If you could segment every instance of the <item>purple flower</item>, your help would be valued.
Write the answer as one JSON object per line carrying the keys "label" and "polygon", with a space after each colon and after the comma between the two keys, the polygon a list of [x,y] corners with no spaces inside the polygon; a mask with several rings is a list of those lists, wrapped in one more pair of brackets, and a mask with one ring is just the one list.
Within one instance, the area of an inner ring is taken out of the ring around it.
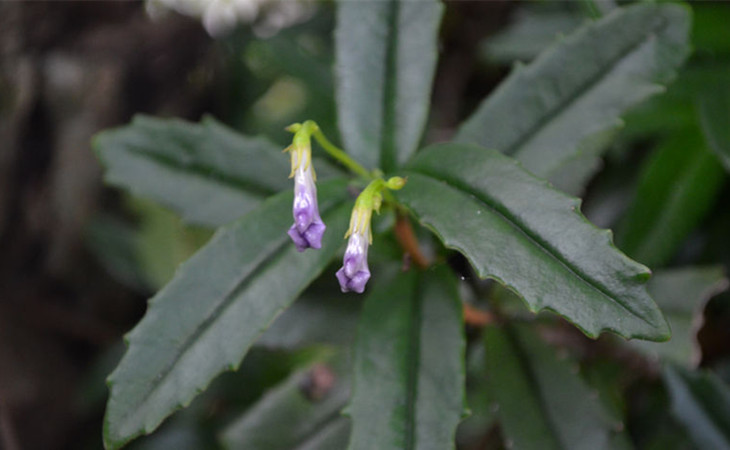
{"label": "purple flower", "polygon": [[337,271],[336,275],[343,293],[352,291],[362,293],[371,275],[369,269],[367,260],[369,244],[373,241],[370,226],[372,212],[376,205],[379,209],[379,200],[374,201],[373,196],[369,194],[360,195],[352,212],[349,228],[345,237],[349,238],[343,261],[343,267]]}
{"label": "purple flower", "polygon": [[321,240],[326,227],[321,218],[318,210],[317,193],[315,183],[316,178],[311,163],[311,146],[291,146],[290,150],[292,163],[292,175],[295,180],[293,211],[294,224],[289,229],[288,233],[296,246],[297,250],[301,252],[310,247],[316,249],[321,248]]}
{"label": "purple flower", "polygon": [[368,237],[362,233],[356,232],[350,235],[343,262],[343,267],[338,270],[336,275],[343,293],[353,291],[359,293],[363,292],[366,284],[371,275],[369,269],[367,259],[369,243]]}

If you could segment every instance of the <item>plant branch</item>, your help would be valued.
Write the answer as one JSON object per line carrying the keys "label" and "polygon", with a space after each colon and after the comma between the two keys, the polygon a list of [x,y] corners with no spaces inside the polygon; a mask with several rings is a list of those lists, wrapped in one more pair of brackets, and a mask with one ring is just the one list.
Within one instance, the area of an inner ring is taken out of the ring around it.
{"label": "plant branch", "polygon": [[394,229],[397,240],[405,252],[409,255],[411,259],[419,268],[424,269],[428,268],[431,264],[423,254],[418,243],[417,239],[414,234],[413,229],[406,215],[398,213]]}
{"label": "plant branch", "polygon": [[341,149],[332,144],[324,135],[318,127],[317,127],[312,135],[319,144],[326,152],[353,172],[365,178],[373,178],[373,174],[348,155]]}

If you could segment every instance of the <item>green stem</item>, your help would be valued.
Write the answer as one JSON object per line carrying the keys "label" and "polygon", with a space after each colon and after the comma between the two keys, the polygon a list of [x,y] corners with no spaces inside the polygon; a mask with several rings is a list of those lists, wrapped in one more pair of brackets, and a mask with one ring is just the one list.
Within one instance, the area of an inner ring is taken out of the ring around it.
{"label": "green stem", "polygon": [[312,135],[324,150],[334,158],[340,162],[353,172],[365,178],[372,179],[374,175],[353,159],[342,150],[337,147],[330,142],[321,131],[317,125],[312,134]]}

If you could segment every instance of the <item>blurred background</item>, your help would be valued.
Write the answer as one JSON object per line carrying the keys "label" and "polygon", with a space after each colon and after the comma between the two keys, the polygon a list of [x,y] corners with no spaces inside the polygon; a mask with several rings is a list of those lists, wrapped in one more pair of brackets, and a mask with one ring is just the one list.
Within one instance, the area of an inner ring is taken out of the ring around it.
{"label": "blurred background", "polygon": [[[331,135],[336,135],[332,66],[334,6],[331,2],[245,0],[208,2],[161,0],[145,2],[0,2],[0,448],[7,450],[100,449],[107,377],[123,352],[122,336],[143,316],[147,299],[169,280],[177,266],[209,238],[212,230],[184,225],[172,211],[103,184],[103,171],[89,145],[97,131],[127,123],[137,113],[196,120],[209,113],[246,135],[265,135],[285,147],[284,125],[311,118]],[[718,119],[730,131],[730,3],[694,3],[693,55],[667,93],[637,108],[626,119],[626,127],[605,158],[605,164],[584,193],[584,211],[597,226],[614,228],[620,248],[652,268],[710,264],[730,266],[730,189],[721,151],[708,135],[708,123]],[[441,57],[436,77],[427,141],[442,141],[508,73],[514,61],[529,62],[559,33],[569,33],[588,18],[602,15],[610,2],[448,2],[441,32]],[[129,448],[148,449],[218,448],[220,430],[319,349],[275,350],[259,347],[247,356],[239,372],[222,376],[188,408],[167,421],[156,434],[135,441]],[[629,416],[629,432],[638,448],[695,448],[668,411],[668,401],[651,363],[615,354],[610,370],[631,371],[635,362],[642,376],[622,377],[616,399]],[[727,294],[713,295],[728,286],[720,280],[687,315],[689,320],[703,320],[693,364],[711,368],[726,381],[730,381],[730,299]],[[481,421],[459,431],[460,449],[503,448],[493,424]],[[604,357],[602,346],[586,344],[583,358]],[[680,209],[671,217],[664,217],[656,207]]]}

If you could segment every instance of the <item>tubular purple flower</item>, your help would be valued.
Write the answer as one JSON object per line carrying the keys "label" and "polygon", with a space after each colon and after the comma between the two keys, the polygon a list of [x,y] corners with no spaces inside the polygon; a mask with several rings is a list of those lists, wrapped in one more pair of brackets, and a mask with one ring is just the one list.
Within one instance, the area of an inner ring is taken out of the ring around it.
{"label": "tubular purple flower", "polygon": [[349,238],[343,261],[343,267],[338,270],[336,275],[343,293],[352,291],[362,293],[371,275],[367,260],[369,246],[372,242],[371,220],[373,211],[379,212],[383,199],[382,192],[387,189],[392,190],[401,189],[407,181],[400,177],[392,177],[386,181],[381,178],[373,180],[360,194],[356,200],[351,216],[349,228],[344,238]]}
{"label": "tubular purple flower", "polygon": [[294,192],[293,213],[294,223],[289,230],[288,234],[296,245],[297,250],[301,252],[308,248],[321,249],[321,240],[326,227],[321,218],[318,210],[317,193],[315,184],[316,176],[311,161],[311,145],[309,139],[309,133],[301,128],[297,128],[293,144],[286,150],[290,152],[292,170],[290,176],[294,178],[295,183]]}
{"label": "tubular purple flower", "polygon": [[346,236],[349,238],[343,261],[343,267],[338,270],[336,275],[343,293],[353,291],[359,293],[363,292],[366,284],[371,275],[367,262],[368,248],[372,240],[370,225],[372,210],[359,207],[357,204],[352,213],[349,230]]}

